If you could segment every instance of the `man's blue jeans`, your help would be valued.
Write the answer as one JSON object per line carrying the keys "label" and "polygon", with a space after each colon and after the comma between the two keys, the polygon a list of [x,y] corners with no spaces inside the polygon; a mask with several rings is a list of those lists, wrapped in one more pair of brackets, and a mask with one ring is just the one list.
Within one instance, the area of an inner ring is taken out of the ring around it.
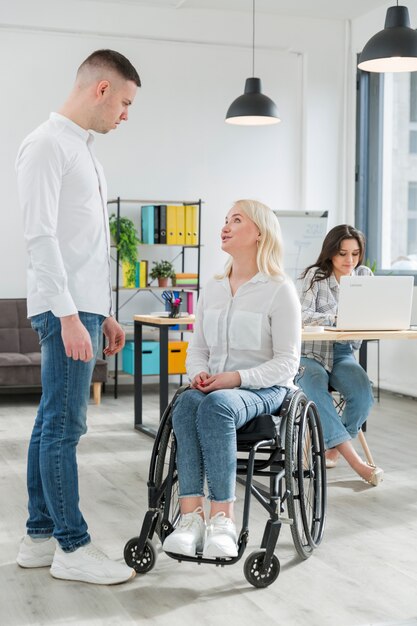
{"label": "man's blue jeans", "polygon": [[[351,345],[343,343],[334,343],[334,360],[333,367],[330,373],[318,362],[311,358],[301,357],[301,366],[305,368],[304,373],[296,379],[297,384],[303,389],[308,399],[314,401],[318,409],[323,430],[324,440],[326,449],[334,447],[341,443],[357,436],[358,431],[367,418],[370,410],[374,402],[371,385],[367,374],[355,359]],[[332,397],[328,390],[330,386],[342,394],[347,402],[341,418],[335,408]]]}
{"label": "man's blue jeans", "polygon": [[[27,533],[33,537],[55,536],[64,551],[70,552],[90,542],[87,525],[79,509],[78,475],[76,456],[76,447],[81,436],[87,432],[86,415],[95,358],[88,362],[76,361],[66,356],[61,334],[61,321],[49,311],[31,318],[32,327],[38,332],[41,348],[42,395],[29,446],[27,477],[29,501],[29,517],[27,521]],[[80,319],[89,332],[92,340],[93,354],[97,356],[102,323],[104,319],[101,315],[79,312]]]}
{"label": "man's blue jeans", "polygon": [[180,497],[204,496],[204,481],[206,477],[210,501],[230,502],[235,500],[236,468],[236,430],[262,413],[274,413],[280,408],[288,388],[275,386],[271,388],[259,389],[244,389],[240,388],[219,390],[206,394],[198,390],[190,389],[178,396],[173,408],[172,420],[177,442],[177,461]]}

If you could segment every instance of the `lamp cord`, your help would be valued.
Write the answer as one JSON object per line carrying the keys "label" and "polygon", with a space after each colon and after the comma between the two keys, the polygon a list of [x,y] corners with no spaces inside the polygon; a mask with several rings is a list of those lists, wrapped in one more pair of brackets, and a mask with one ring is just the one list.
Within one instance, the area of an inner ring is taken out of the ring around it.
{"label": "lamp cord", "polygon": [[[252,52],[252,77],[256,76],[255,75],[255,0],[253,0],[253,31]],[[397,0],[397,4],[398,2],[398,0]]]}

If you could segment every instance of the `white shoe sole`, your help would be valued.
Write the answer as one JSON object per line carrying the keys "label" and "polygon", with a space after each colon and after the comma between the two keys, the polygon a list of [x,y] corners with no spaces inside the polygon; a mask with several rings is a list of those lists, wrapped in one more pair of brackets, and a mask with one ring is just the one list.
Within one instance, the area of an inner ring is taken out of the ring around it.
{"label": "white shoe sole", "polygon": [[50,567],[52,563],[53,559],[53,555],[51,556],[46,556],[43,558],[31,558],[17,557],[16,562],[20,567],[25,568],[35,568]]}
{"label": "white shoe sole", "polygon": [[132,568],[131,573],[128,577],[98,577],[73,568],[62,568],[54,565],[50,570],[51,576],[58,579],[89,583],[93,584],[110,585],[121,584],[135,577],[136,573]]}

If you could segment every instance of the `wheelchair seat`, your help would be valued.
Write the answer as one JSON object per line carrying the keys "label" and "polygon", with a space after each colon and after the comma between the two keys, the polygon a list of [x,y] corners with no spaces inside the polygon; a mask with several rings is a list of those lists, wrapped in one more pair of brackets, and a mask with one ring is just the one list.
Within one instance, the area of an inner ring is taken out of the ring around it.
{"label": "wheelchair seat", "polygon": [[273,440],[280,435],[280,429],[282,418],[280,415],[262,414],[250,421],[237,430],[237,442],[238,450],[242,447],[246,447],[261,440]]}

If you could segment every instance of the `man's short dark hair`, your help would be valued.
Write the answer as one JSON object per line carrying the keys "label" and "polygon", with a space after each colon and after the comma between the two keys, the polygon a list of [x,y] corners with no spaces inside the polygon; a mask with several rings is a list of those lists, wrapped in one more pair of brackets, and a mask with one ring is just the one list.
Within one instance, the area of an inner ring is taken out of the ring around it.
{"label": "man's short dark hair", "polygon": [[97,68],[101,67],[114,70],[117,74],[126,80],[129,80],[133,82],[139,87],[141,86],[141,81],[138,73],[134,67],[126,57],[118,52],[110,49],[102,49],[94,52],[86,58],[79,68],[79,72],[84,67]]}

